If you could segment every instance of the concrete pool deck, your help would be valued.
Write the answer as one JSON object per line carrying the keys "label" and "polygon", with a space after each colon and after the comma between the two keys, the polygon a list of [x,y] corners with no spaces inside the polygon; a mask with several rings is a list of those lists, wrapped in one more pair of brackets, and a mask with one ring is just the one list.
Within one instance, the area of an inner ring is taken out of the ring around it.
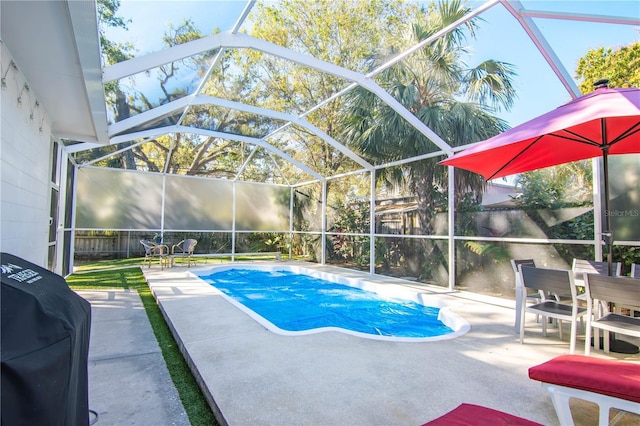
{"label": "concrete pool deck", "polygon": [[[558,421],[550,398],[540,384],[528,378],[528,368],[558,355],[568,353],[568,340],[560,341],[552,328],[547,338],[542,337],[533,317],[527,319],[528,330],[522,346],[513,328],[514,301],[461,292],[450,293],[446,289],[312,263],[303,266],[384,283],[400,284],[428,293],[437,293],[457,306],[452,309],[471,323],[471,331],[455,339],[418,343],[404,343],[370,340],[338,332],[329,332],[298,336],[282,336],[269,331],[227,301],[212,287],[189,274],[187,268],[177,267],[162,270],[156,265],[142,270],[195,375],[222,422],[232,425],[262,424],[269,425],[418,425],[442,415],[464,402],[486,406],[548,425],[557,425]],[[590,425],[596,418],[592,405],[579,402],[573,405],[577,424]],[[620,359],[640,363],[640,355],[605,354],[600,351],[592,351],[592,356]],[[628,414],[618,414],[614,420],[619,425],[636,423],[639,417]],[[576,353],[582,353],[584,346],[583,334],[579,333]],[[205,269],[220,264],[216,263],[189,268]]]}

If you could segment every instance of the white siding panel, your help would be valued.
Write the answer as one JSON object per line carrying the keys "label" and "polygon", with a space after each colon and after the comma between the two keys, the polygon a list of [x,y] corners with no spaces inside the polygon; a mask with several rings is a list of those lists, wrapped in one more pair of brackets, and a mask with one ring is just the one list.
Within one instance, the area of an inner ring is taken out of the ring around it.
{"label": "white siding panel", "polygon": [[[35,112],[33,121],[28,119],[38,94],[30,90],[22,95],[23,103],[22,108],[17,108],[17,97],[26,81],[22,72],[11,69],[7,75],[7,88],[2,91],[2,97],[0,114],[2,118],[0,157],[0,250],[26,259],[46,268],[48,251],[48,239],[50,175],[50,135],[46,112],[40,106]],[[2,69],[6,70],[12,57],[6,48],[2,45]],[[44,133],[38,132],[44,112]]]}

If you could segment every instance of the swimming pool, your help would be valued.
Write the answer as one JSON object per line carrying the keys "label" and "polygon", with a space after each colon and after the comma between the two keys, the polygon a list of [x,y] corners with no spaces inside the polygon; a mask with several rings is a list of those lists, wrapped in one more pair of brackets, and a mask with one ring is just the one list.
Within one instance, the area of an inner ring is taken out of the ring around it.
{"label": "swimming pool", "polygon": [[449,310],[450,306],[440,298],[396,285],[378,284],[372,282],[290,265],[227,265],[193,272],[197,276],[220,291],[221,295],[266,328],[278,334],[293,335],[308,334],[333,330],[371,339],[412,342],[417,342],[450,339],[466,333],[470,327],[464,319]]}

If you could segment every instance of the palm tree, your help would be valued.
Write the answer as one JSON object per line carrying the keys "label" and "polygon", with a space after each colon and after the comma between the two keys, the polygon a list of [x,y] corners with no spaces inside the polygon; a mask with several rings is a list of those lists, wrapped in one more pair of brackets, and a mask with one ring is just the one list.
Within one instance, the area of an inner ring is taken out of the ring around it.
{"label": "palm tree", "polygon": [[[464,64],[466,31],[473,38],[479,22],[473,19],[418,51],[403,61],[384,71],[377,78],[378,83],[439,136],[453,146],[459,146],[488,138],[507,129],[507,123],[491,115],[501,108],[510,109],[516,94],[510,81],[514,74],[512,65],[494,60],[488,60],[473,68],[467,68]],[[344,139],[350,147],[375,164],[379,164],[435,152],[438,148],[376,96],[362,88],[350,92],[344,119]],[[424,235],[433,234],[432,218],[435,212],[438,193],[447,190],[447,169],[436,164],[440,157],[410,163],[378,174],[380,178],[397,185],[406,185],[415,196],[418,208],[418,223]],[[415,22],[406,41],[407,46],[414,45],[462,17],[470,11],[460,0],[432,4],[425,16]],[[455,183],[457,205],[466,193],[473,193],[476,201],[480,201],[484,182],[479,175],[457,170]],[[429,277],[433,262],[444,262],[445,258],[434,253],[434,248],[425,246],[421,251],[425,261],[430,260],[430,265],[424,262],[423,278]]]}

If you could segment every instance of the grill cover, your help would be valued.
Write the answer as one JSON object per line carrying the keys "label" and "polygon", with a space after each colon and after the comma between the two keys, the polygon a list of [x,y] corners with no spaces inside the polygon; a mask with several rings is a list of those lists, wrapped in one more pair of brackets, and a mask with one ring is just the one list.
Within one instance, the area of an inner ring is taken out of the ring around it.
{"label": "grill cover", "polygon": [[91,304],[70,290],[64,278],[25,260],[7,253],[0,253],[1,279],[1,426],[26,425],[89,425],[88,394],[88,374],[87,369],[89,346],[91,314]]}

